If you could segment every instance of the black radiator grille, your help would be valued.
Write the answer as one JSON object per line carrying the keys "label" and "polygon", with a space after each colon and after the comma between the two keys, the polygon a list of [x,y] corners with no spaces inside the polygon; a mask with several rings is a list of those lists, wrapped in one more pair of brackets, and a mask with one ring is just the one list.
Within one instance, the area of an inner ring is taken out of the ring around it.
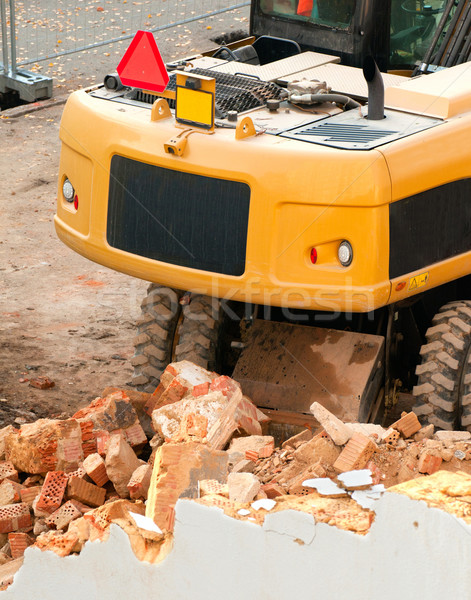
{"label": "black radiator grille", "polygon": [[176,265],[235,276],[241,276],[245,270],[246,246],[250,196],[250,189],[247,184],[167,169],[115,155],[111,161],[107,225],[107,240],[110,246],[133,254]]}
{"label": "black radiator grille", "polygon": [[[246,111],[265,106],[268,99],[280,99],[282,91],[280,87],[273,83],[247,77],[217,72],[217,71],[206,69],[195,68],[188,72],[191,73],[212,77],[216,79],[216,108],[220,117],[225,117],[228,111],[234,110],[240,113]],[[137,89],[134,99],[144,102],[153,103],[157,97]],[[170,80],[166,90],[172,91],[176,90],[176,75],[174,73],[170,75]],[[175,108],[175,101],[169,100],[170,108]],[[243,68],[243,64],[241,64],[241,71]]]}

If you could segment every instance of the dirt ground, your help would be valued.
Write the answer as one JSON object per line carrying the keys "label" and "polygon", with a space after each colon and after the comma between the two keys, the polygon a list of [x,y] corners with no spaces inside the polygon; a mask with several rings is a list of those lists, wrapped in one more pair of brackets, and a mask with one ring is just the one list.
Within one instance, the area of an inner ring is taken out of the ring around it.
{"label": "dirt ground", "polygon": [[[88,261],[70,250],[58,240],[53,225],[60,146],[58,135],[63,104],[14,117],[18,109],[0,111],[0,302],[0,424],[29,422],[44,416],[68,416],[97,396],[108,386],[123,386],[130,382],[132,370],[129,360],[133,353],[134,324],[140,313],[140,303],[145,294],[147,283],[112,271]],[[36,64],[31,68],[53,78],[55,100],[64,100],[73,90],[102,81],[105,74],[114,71],[130,40]],[[210,39],[235,30],[248,29],[248,7],[161,32],[156,38],[165,61],[185,56],[190,52],[217,47]],[[55,382],[54,388],[41,390],[30,386],[29,380],[45,375]]]}
{"label": "dirt ground", "polygon": [[[0,311],[0,424],[23,419],[29,421],[44,415],[68,415],[98,395],[108,385],[124,385],[130,380],[131,369],[128,360],[132,353],[133,324],[139,313],[140,301],[145,293],[146,283],[101,267],[77,255],[61,243],[56,236],[53,223],[59,155],[58,129],[63,106],[56,106],[15,118],[0,118],[0,135],[3,142],[0,147],[1,208],[0,233],[0,274],[1,286]],[[43,390],[32,388],[27,380],[41,375],[47,376],[55,382],[55,387]]]}

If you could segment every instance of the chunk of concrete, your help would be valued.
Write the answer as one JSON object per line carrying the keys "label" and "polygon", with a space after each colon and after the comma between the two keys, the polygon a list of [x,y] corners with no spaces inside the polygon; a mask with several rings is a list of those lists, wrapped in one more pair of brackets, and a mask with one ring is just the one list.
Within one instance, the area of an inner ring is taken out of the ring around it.
{"label": "chunk of concrete", "polygon": [[111,436],[105,461],[106,471],[109,478],[112,482],[118,494],[121,498],[125,498],[129,497],[129,492],[127,485],[132,476],[133,472],[141,465],[141,463],[132,449],[125,440],[123,434],[116,434]]}
{"label": "chunk of concrete", "polygon": [[245,503],[252,502],[260,490],[261,485],[260,482],[256,476],[250,473],[231,473],[228,477],[229,499],[234,502]]}
{"label": "chunk of concrete", "polygon": [[310,411],[332,439],[336,445],[345,445],[352,436],[353,431],[334,415],[319,403],[315,402],[310,406]]}

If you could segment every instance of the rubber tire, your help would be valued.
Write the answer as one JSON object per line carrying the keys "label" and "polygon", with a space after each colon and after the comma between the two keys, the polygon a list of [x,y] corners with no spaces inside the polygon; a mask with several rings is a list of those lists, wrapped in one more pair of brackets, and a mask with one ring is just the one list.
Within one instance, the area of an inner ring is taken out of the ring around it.
{"label": "rubber tire", "polygon": [[147,295],[141,303],[141,317],[137,324],[138,336],[134,339],[135,353],[131,360],[134,370],[132,385],[140,391],[153,393],[159,383],[161,374],[168,364],[172,362],[175,334],[181,313],[181,307],[179,302],[182,291],[155,284],[150,284]]}
{"label": "rubber tire", "polygon": [[471,336],[471,301],[464,300],[449,303],[443,306],[433,319],[432,325],[426,332],[427,343],[419,350],[423,360],[417,367],[418,383],[413,390],[416,401],[414,411],[423,425],[432,424],[440,429],[450,430],[464,428],[471,431],[471,366],[470,362]]}
{"label": "rubber tire", "polygon": [[178,329],[178,342],[175,349],[175,361],[187,360],[211,371],[219,371],[221,366],[221,346],[223,330],[224,313],[222,303],[219,299],[204,295],[194,294],[191,298],[191,302],[183,307],[183,317]]}

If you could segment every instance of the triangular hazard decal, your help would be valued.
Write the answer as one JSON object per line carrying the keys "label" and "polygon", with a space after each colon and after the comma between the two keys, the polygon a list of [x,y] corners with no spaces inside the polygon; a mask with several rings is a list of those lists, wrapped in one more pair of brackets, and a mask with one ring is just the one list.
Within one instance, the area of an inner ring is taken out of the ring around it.
{"label": "triangular hazard decal", "polygon": [[409,289],[410,290],[416,289],[418,287],[416,278],[412,278],[410,282]]}
{"label": "triangular hazard decal", "polygon": [[152,91],[160,92],[164,91],[169,81],[169,77],[152,33],[147,31],[138,31],[134,37],[124,56],[117,67],[117,71],[123,84],[129,86]]}

